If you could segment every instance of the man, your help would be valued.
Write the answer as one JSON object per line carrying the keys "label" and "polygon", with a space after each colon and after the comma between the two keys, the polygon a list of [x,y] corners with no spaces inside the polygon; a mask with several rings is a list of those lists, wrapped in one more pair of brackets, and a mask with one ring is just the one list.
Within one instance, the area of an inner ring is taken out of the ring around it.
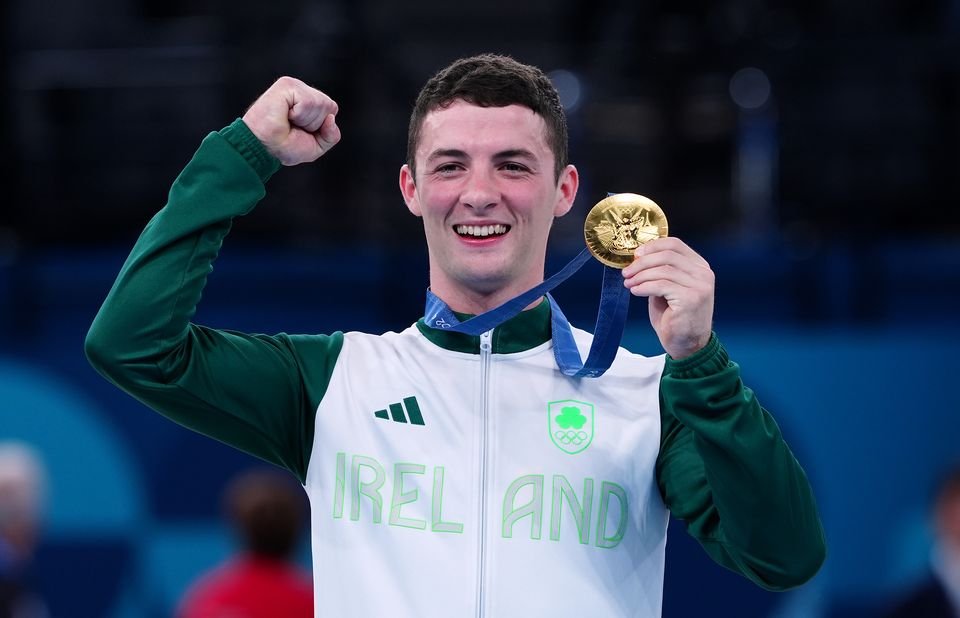
{"label": "man", "polygon": [[310,618],[314,615],[312,588],[309,575],[294,563],[293,555],[305,521],[305,511],[302,496],[292,479],[278,470],[252,470],[239,475],[230,482],[224,496],[226,515],[241,545],[241,551],[205,574],[191,586],[175,614],[180,618],[208,618],[218,616],[234,616],[248,618]]}
{"label": "man", "polygon": [[909,618],[921,616],[925,618],[955,618],[960,615],[960,467],[952,467],[939,484],[933,502],[931,522],[934,534],[934,545],[931,552],[930,573],[926,580],[899,600],[884,614],[884,618]]}
{"label": "man", "polygon": [[43,516],[46,488],[46,471],[40,456],[28,445],[15,441],[0,441],[0,618],[44,618],[50,615],[48,609],[36,590],[33,569],[34,556],[38,543]]}
{"label": "man", "polygon": [[[640,246],[636,260],[623,271],[624,283],[634,295],[649,297],[650,319],[668,356],[646,358],[621,350],[602,378],[570,379],[558,371],[551,347],[551,306],[543,301],[478,337],[432,328],[421,321],[400,333],[267,336],[218,331],[189,323],[208,272],[234,217],[248,212],[264,194],[264,183],[280,166],[314,161],[340,141],[336,102],[295,79],[281,78],[238,121],[207,138],[171,189],[169,202],[143,233],[88,334],[87,353],[96,368],[131,394],[177,422],[288,468],[302,481],[311,501],[316,613],[339,616],[485,616],[544,615],[659,616],[668,509],[678,516],[714,559],[772,590],[796,586],[813,576],[824,558],[823,536],[809,484],[769,415],[760,407],[711,331],[713,275],[704,259],[675,237]],[[565,119],[555,90],[540,70],[500,56],[485,55],[456,61],[425,84],[411,116],[407,164],[400,169],[400,189],[411,213],[422,218],[429,251],[431,291],[460,315],[485,312],[541,282],[551,220],[570,210],[578,189],[578,170],[567,162]],[[574,330],[577,346],[589,348],[590,334]]]}

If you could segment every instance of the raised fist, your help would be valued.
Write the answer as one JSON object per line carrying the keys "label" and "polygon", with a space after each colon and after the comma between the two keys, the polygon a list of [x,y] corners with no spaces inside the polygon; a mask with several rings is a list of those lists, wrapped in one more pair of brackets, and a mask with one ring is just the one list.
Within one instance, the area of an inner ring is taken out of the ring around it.
{"label": "raised fist", "polygon": [[292,77],[281,77],[255,101],[242,118],[251,131],[283,165],[290,166],[305,162],[312,162],[329,150],[340,140],[341,135],[335,119],[338,109],[338,104],[325,94]]}

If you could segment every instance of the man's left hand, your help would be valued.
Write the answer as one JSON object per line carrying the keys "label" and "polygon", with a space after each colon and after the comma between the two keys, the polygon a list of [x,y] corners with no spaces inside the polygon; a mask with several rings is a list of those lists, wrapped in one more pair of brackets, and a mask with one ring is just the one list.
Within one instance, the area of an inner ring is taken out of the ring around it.
{"label": "man's left hand", "polygon": [[714,274],[706,260],[678,238],[666,237],[653,240],[637,248],[634,261],[622,270],[626,285],[634,296],[647,297],[651,323],[665,351],[675,360],[690,356],[704,347],[711,337],[715,284]]}

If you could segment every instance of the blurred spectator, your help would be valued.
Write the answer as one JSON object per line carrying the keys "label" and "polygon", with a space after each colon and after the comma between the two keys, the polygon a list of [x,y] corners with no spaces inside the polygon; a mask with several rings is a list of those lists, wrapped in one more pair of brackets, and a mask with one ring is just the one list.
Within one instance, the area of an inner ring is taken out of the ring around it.
{"label": "blurred spectator", "polygon": [[313,616],[313,590],[310,574],[294,564],[291,558],[304,526],[306,509],[302,492],[286,475],[275,471],[258,470],[240,475],[227,486],[224,498],[227,515],[242,544],[240,553],[201,578],[187,593],[178,612],[179,618],[296,618]]}
{"label": "blurred spectator", "polygon": [[935,542],[931,558],[931,575],[925,583],[913,591],[885,616],[891,618],[960,618],[960,465],[949,473],[939,487],[933,506],[933,519]]}
{"label": "blurred spectator", "polygon": [[28,445],[16,442],[0,442],[0,618],[42,618],[49,615],[45,603],[41,600],[31,579],[32,563],[41,525],[45,491],[45,469],[40,459]]}

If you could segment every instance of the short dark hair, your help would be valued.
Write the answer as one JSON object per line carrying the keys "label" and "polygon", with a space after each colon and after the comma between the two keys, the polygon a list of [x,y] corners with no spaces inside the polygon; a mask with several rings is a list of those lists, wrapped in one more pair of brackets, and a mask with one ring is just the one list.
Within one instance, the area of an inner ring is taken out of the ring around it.
{"label": "short dark hair", "polygon": [[960,497],[960,462],[956,462],[940,476],[934,495],[934,504],[940,504],[954,499]]}
{"label": "short dark hair", "polygon": [[257,468],[240,474],[231,481],[224,492],[224,504],[228,516],[240,537],[246,550],[256,556],[277,559],[286,559],[292,554],[303,528],[306,512],[302,493],[289,476],[273,470]]}
{"label": "short dark hair", "polygon": [[565,114],[555,87],[539,68],[521,63],[507,56],[491,54],[483,54],[457,60],[433,76],[421,89],[411,114],[408,132],[407,162],[415,174],[415,156],[424,119],[431,111],[448,106],[458,99],[482,107],[503,107],[513,104],[518,104],[529,108],[544,119],[547,130],[547,143],[555,157],[555,176],[557,180],[568,162],[568,132]]}

